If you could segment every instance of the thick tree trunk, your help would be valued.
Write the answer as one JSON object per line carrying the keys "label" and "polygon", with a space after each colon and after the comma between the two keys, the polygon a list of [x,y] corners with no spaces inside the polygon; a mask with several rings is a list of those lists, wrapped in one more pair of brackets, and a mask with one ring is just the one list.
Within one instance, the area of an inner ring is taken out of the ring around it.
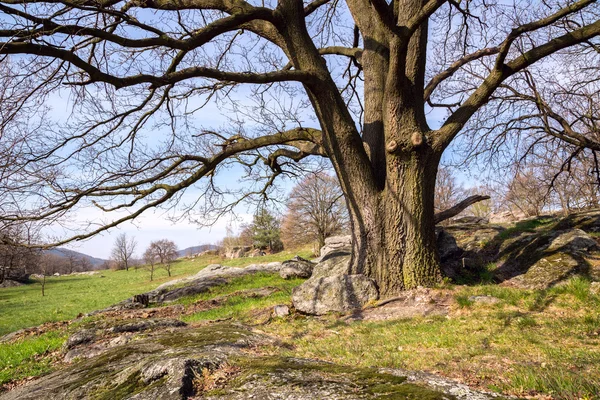
{"label": "thick tree trunk", "polygon": [[352,226],[354,252],[350,272],[364,274],[376,280],[382,297],[421,285],[430,286],[439,280],[441,276],[436,246],[433,202],[435,179],[442,148],[437,145],[435,151],[426,135],[431,132],[426,121],[423,104],[423,93],[426,53],[427,26],[423,23],[408,40],[390,32],[389,25],[399,26],[420,10],[425,0],[407,0],[392,13],[399,21],[388,21],[388,28],[381,23],[382,16],[372,12],[372,2],[347,2],[360,30],[364,44],[362,63],[365,79],[365,119],[362,133],[357,131],[356,125],[327,69],[327,65],[319,55],[304,24],[302,3],[283,0],[279,2],[279,10],[286,18],[288,34],[285,38],[288,51],[295,68],[306,71],[314,71],[317,80],[304,84],[319,121],[323,134],[323,144],[339,179],[347,203]]}
{"label": "thick tree trunk", "polygon": [[377,282],[381,297],[390,296],[403,290],[423,286],[430,286],[438,282],[441,278],[440,268],[435,239],[435,226],[433,204],[434,188],[438,157],[426,149],[421,151],[417,150],[403,154],[393,155],[388,158],[388,173],[385,189],[373,195],[371,199],[354,205],[352,210],[353,260],[350,272],[365,274]]}

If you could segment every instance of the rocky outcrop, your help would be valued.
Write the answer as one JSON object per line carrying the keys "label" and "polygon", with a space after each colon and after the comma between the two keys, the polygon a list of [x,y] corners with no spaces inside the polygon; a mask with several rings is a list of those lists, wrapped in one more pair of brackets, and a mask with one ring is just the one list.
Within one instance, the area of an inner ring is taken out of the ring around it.
{"label": "rocky outcrop", "polygon": [[352,250],[352,239],[350,235],[343,236],[336,236],[330,237],[325,239],[325,246],[320,249],[320,257],[323,258],[331,253],[343,252],[350,253]]}
{"label": "rocky outcrop", "polygon": [[503,281],[503,285],[529,289],[545,289],[555,285],[583,272],[584,267],[580,263],[582,262],[570,254],[564,253],[555,253],[541,258],[525,269],[523,272]]}
{"label": "rocky outcrop", "polygon": [[143,337],[115,346],[96,356],[78,361],[51,374],[1,395],[1,400],[40,399],[106,399],[167,400],[200,398],[210,400],[274,399],[303,400],[321,399],[342,400],[394,398],[399,399],[493,399],[495,395],[473,391],[461,384],[429,374],[389,369],[385,370],[367,369],[297,358],[258,355],[250,350],[262,345],[278,346],[278,341],[243,326],[219,323],[197,328],[183,327],[171,332],[152,332]]}
{"label": "rocky outcrop", "polygon": [[549,252],[561,251],[566,252],[587,252],[598,247],[597,242],[593,239],[584,231],[577,228],[569,230],[556,232],[556,236],[550,243],[546,250]]}
{"label": "rocky outcrop", "polygon": [[211,264],[201,270],[196,274],[185,278],[175,279],[161,285],[152,291],[134,296],[122,302],[104,309],[92,312],[86,315],[89,316],[107,312],[113,312],[143,308],[153,304],[160,304],[172,302],[181,298],[207,292],[214,287],[223,285],[228,283],[229,279],[257,273],[278,273],[282,267],[281,261],[261,264],[251,264],[243,268],[225,266],[218,264]]}
{"label": "rocky outcrop", "polygon": [[[378,291],[374,281],[363,275],[351,275],[350,266],[351,254],[339,249],[332,251],[326,250],[320,262],[314,266],[310,278],[292,291],[292,301],[296,309],[304,314],[322,315],[331,312],[345,313],[360,309],[370,302],[378,299]],[[336,243],[344,242],[336,239]]]}
{"label": "rocky outcrop", "polygon": [[20,282],[15,280],[6,279],[0,283],[0,288],[14,287],[21,286],[24,284]]}
{"label": "rocky outcrop", "polygon": [[315,264],[298,256],[297,256],[290,260],[286,261],[282,263],[282,266],[279,272],[280,276],[285,279],[300,278],[308,279],[312,275]]}
{"label": "rocky outcrop", "polygon": [[360,309],[370,302],[374,301],[378,299],[378,291],[374,281],[363,275],[334,275],[326,277],[315,277],[310,279],[294,289],[292,295],[292,299],[294,306],[298,311],[309,314],[318,315],[322,315],[331,312],[337,312],[344,313]]}
{"label": "rocky outcrop", "polygon": [[245,257],[251,250],[252,252],[252,246],[235,246],[227,248],[226,248],[224,252],[224,257],[229,259],[233,259]]}

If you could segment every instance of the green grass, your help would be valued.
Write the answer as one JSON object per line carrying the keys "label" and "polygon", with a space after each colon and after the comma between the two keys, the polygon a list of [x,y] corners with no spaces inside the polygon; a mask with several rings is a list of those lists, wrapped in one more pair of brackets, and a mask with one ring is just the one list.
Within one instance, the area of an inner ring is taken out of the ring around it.
{"label": "green grass", "polygon": [[44,375],[52,370],[51,362],[51,358],[43,356],[59,349],[66,339],[65,332],[51,331],[39,336],[25,338],[12,343],[0,345],[0,386],[8,382],[34,376]]}
{"label": "green grass", "polygon": [[97,275],[81,275],[46,278],[46,296],[41,296],[41,285],[37,282],[17,287],[0,289],[0,335],[24,328],[39,325],[43,323],[73,319],[79,314],[107,307],[137,294],[151,290],[163,283],[172,279],[188,276],[196,273],[207,265],[213,263],[219,263],[230,266],[241,266],[253,263],[264,263],[289,259],[297,254],[306,258],[310,257],[311,251],[305,248],[298,251],[286,251],[262,257],[224,260],[214,256],[203,257],[192,260],[180,260],[173,264],[172,277],[168,277],[166,271],[162,269],[155,271],[154,281],[150,281],[150,273],[144,269],[124,271],[102,271]]}
{"label": "green grass", "polygon": [[523,232],[534,232],[539,229],[543,227],[548,227],[552,223],[556,221],[554,218],[538,218],[534,219],[526,220],[518,222],[513,226],[506,229],[498,234],[498,239],[505,240],[512,237],[517,235]]}
{"label": "green grass", "polygon": [[[180,300],[181,304],[188,305],[198,301],[213,299],[217,297],[231,295],[226,298],[222,305],[186,316],[182,320],[189,322],[208,320],[234,319],[240,321],[248,321],[251,317],[254,311],[280,304],[289,304],[292,289],[302,283],[304,279],[294,279],[286,280],[275,274],[257,274],[234,279],[228,285],[213,288],[209,292],[186,298]],[[267,297],[251,297],[238,292],[245,290],[262,288],[265,287],[272,287],[280,289]]]}
{"label": "green grass", "polygon": [[[281,321],[274,321],[265,328],[269,333],[283,337],[289,346],[283,351],[286,356],[314,358],[346,365],[365,367],[383,367],[433,371],[468,382],[478,382],[484,389],[500,391],[515,395],[550,395],[557,399],[598,399],[600,395],[600,322],[598,296],[584,293],[586,282],[575,279],[564,286],[543,291],[526,291],[489,285],[455,288],[457,304],[448,317],[422,317],[392,321],[341,323],[333,317],[316,319],[297,316]],[[503,300],[497,304],[472,303],[467,299],[473,295],[492,295]]]}

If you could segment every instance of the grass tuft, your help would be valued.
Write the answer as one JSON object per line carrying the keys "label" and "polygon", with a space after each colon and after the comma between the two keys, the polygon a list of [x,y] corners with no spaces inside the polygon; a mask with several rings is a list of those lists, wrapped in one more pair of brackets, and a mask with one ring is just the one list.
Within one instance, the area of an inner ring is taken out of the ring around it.
{"label": "grass tuft", "polygon": [[513,226],[506,229],[498,234],[498,239],[505,240],[524,232],[534,232],[542,227],[548,227],[549,224],[555,222],[555,218],[543,217],[541,218],[531,219],[518,222]]}
{"label": "grass tuft", "polygon": [[51,363],[52,359],[44,356],[61,348],[66,339],[66,333],[57,331],[51,331],[39,336],[25,338],[12,343],[0,345],[0,385],[13,381],[22,379],[27,377],[38,376],[51,372],[52,368]]}

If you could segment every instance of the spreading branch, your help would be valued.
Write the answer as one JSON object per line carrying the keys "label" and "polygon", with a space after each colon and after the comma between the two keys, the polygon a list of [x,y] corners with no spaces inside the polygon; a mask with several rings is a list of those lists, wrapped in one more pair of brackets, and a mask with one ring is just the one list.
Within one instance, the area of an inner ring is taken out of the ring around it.
{"label": "spreading branch", "polygon": [[463,200],[452,207],[448,209],[435,214],[434,218],[435,224],[439,224],[439,223],[449,219],[457,215],[463,211],[470,206],[478,202],[490,199],[490,196],[486,195],[473,195]]}

